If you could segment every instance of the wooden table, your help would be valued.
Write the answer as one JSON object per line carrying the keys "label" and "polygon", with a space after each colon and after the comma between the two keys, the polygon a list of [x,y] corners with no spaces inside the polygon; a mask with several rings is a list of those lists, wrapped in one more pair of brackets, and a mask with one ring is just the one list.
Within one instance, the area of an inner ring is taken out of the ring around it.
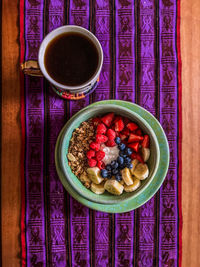
{"label": "wooden table", "polygon": [[[182,160],[183,164],[182,191],[183,223],[183,246],[182,267],[200,267],[200,207],[199,209],[200,198],[200,113],[199,109],[200,93],[200,0],[181,0],[181,41],[182,63],[182,87],[183,123]],[[2,218],[2,267],[16,267],[21,265],[19,259],[20,251],[20,186],[20,95],[19,70],[18,23],[18,5],[17,1],[3,0],[2,5],[2,90],[2,169],[1,198],[2,210],[1,214]]]}

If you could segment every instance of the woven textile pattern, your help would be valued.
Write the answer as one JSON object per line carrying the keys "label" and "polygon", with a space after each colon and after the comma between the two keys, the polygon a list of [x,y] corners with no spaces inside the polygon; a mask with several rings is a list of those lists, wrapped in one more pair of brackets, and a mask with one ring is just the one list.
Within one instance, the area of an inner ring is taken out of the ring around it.
{"label": "woven textile pattern", "polygon": [[[179,165],[178,144],[178,121],[179,117],[178,102],[178,70],[177,47],[177,0],[110,0],[20,0],[21,61],[28,60],[36,60],[39,46],[45,35],[57,27],[67,24],[79,25],[88,29],[96,35],[102,46],[104,54],[104,62],[99,84],[94,93],[79,101],[69,102],[60,98],[53,92],[45,79],[36,77],[24,76],[22,83],[24,98],[24,122],[25,132],[24,167],[24,190],[25,214],[22,218],[25,226],[22,247],[24,257],[22,266],[46,266],[105,267],[109,266],[124,267],[132,266],[137,267],[173,267],[178,266],[179,258],[179,242],[178,169]],[[56,173],[54,158],[55,143],[60,131],[68,119],[79,110],[93,102],[107,99],[118,99],[137,103],[152,113],[161,123],[168,138],[170,149],[170,167],[166,178],[159,192],[143,206],[134,211],[126,213],[113,215],[88,209],[69,196],[64,189]]]}

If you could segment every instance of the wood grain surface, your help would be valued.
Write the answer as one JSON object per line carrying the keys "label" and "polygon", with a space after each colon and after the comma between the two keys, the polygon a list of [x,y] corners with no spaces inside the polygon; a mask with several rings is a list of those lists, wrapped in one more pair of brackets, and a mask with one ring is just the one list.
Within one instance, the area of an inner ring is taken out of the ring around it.
{"label": "wood grain surface", "polygon": [[[200,107],[199,103],[200,99],[200,0],[181,0],[181,44],[182,66],[182,93],[183,127],[182,158],[183,165],[182,186],[183,229],[182,237],[183,241],[182,262],[182,267],[200,267],[200,210],[199,208],[200,198]],[[2,209],[1,213],[2,219],[2,267],[16,267],[20,266],[20,241],[19,237],[20,233],[20,149],[21,145],[20,140],[20,96],[19,73],[18,18],[18,5],[17,1],[2,0],[3,13],[2,18],[2,169],[1,195]]]}

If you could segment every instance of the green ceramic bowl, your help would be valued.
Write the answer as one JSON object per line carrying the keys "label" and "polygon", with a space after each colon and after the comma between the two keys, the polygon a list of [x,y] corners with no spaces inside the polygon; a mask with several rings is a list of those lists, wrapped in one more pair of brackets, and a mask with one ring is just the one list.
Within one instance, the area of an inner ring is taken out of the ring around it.
{"label": "green ceramic bowl", "polygon": [[[136,105],[140,112],[134,110],[125,105],[119,105],[119,103],[125,103],[133,105],[133,104],[123,101],[112,101],[104,101],[98,102],[87,107],[83,109],[76,114],[68,121],[59,135],[56,147],[56,165],[58,174],[67,191],[69,188],[68,184],[77,195],[89,201],[94,203],[107,205],[120,204],[124,202],[131,201],[138,197],[136,196],[142,195],[144,191],[148,188],[154,178],[156,173],[157,173],[160,161],[160,152],[159,143],[156,135],[151,125],[151,120],[144,117],[141,111],[145,110],[137,105]],[[138,124],[144,132],[150,136],[150,144],[151,155],[148,161],[148,164],[150,172],[149,176],[146,180],[142,181],[142,185],[136,191],[129,193],[124,192],[122,195],[118,196],[113,195],[107,192],[101,195],[97,195],[88,189],[84,187],[77,177],[72,173],[68,163],[67,157],[69,142],[71,138],[73,132],[75,128],[79,127],[82,122],[87,120],[90,118],[102,115],[109,112],[113,112],[116,114],[124,116],[129,118]],[[151,115],[152,118],[156,119]],[[148,114],[151,114],[146,111]],[[169,152],[168,155],[169,158]]]}

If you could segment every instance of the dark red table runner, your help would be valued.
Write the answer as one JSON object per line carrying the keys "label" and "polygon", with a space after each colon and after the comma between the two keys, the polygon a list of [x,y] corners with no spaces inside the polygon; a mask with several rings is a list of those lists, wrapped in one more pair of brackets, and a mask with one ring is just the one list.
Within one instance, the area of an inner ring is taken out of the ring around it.
{"label": "dark red table runner", "polygon": [[[80,101],[68,102],[58,97],[43,78],[30,77],[21,75],[22,100],[21,105],[22,131],[22,211],[21,222],[22,266],[118,266],[122,267],[137,266],[181,266],[181,229],[182,225],[181,208],[181,94],[180,65],[180,2],[175,0],[120,0],[116,1],[102,0],[48,0],[44,1],[34,0],[20,0],[20,61],[31,59],[37,59],[38,48],[45,35],[50,31],[64,24],[75,24],[91,30],[97,37],[102,45],[104,53],[104,62],[99,84],[95,92]],[[112,215],[91,210],[81,205],[67,194],[59,180],[55,170],[54,155],[55,144],[59,132],[67,120],[76,112],[90,103],[105,99],[119,99],[134,102],[139,104],[148,110],[159,119],[168,137],[170,149],[170,167],[166,178],[160,190],[153,198],[140,208],[128,213]]]}

